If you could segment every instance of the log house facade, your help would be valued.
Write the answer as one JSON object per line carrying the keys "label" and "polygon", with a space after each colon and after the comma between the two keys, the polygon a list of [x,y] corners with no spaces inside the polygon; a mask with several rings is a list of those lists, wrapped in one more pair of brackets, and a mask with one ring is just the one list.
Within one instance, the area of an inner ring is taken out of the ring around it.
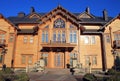
{"label": "log house facade", "polygon": [[16,69],[21,68],[25,68],[29,65],[33,65],[42,58],[44,59],[46,68],[67,68],[65,64],[69,64],[74,67],[73,62],[75,58],[77,61],[76,67],[78,65],[82,68],[88,68],[90,63],[93,70],[101,70],[105,71],[110,68],[114,65],[114,60],[113,53],[110,51],[114,49],[114,46],[118,52],[117,53],[119,56],[119,49],[120,45],[119,41],[120,31],[119,33],[120,27],[120,15],[119,15],[114,18],[110,17],[109,18],[105,9],[103,12],[103,17],[98,17],[91,14],[89,8],[86,8],[86,11],[82,13],[72,13],[60,6],[59,6],[54,9],[48,13],[39,13],[35,12],[34,8],[31,8],[31,12],[30,13],[26,15],[22,12],[18,13],[18,16],[11,17],[5,18],[1,13],[0,16],[0,52],[1,50],[0,59],[0,66],[1,68],[4,63],[8,67],[12,67]]}

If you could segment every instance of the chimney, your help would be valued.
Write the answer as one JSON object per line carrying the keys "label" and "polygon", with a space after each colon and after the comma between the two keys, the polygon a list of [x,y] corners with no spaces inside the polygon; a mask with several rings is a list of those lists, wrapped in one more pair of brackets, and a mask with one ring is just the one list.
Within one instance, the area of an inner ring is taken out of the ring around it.
{"label": "chimney", "polygon": [[23,12],[19,12],[18,15],[18,17],[24,17],[25,15],[25,13]]}
{"label": "chimney", "polygon": [[88,6],[86,9],[86,11],[89,15],[90,14],[90,10]]}
{"label": "chimney", "polygon": [[34,7],[31,7],[30,9],[30,13],[34,13],[35,11]]}
{"label": "chimney", "polygon": [[103,19],[106,21],[108,21],[108,15],[106,10],[104,8],[103,13]]}
{"label": "chimney", "polygon": [[3,18],[3,16],[0,12],[0,18]]}

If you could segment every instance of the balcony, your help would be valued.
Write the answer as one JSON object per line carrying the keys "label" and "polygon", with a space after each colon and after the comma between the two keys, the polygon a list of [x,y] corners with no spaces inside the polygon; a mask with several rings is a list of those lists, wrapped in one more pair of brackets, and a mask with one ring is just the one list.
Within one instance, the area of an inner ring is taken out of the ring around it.
{"label": "balcony", "polygon": [[6,43],[5,39],[0,39],[0,48],[5,46],[5,41]]}
{"label": "balcony", "polygon": [[120,40],[116,40],[114,41],[113,42],[113,48],[120,48]]}
{"label": "balcony", "polygon": [[48,43],[42,43],[41,45],[44,47],[75,47],[76,45],[76,43],[68,43],[65,41],[51,41]]}

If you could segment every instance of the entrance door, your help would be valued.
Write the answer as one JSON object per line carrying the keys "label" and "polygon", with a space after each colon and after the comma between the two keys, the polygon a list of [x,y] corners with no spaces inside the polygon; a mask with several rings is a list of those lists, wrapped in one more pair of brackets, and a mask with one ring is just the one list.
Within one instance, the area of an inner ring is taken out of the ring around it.
{"label": "entrance door", "polygon": [[64,68],[64,54],[62,53],[56,53],[54,56],[54,64],[55,68]]}

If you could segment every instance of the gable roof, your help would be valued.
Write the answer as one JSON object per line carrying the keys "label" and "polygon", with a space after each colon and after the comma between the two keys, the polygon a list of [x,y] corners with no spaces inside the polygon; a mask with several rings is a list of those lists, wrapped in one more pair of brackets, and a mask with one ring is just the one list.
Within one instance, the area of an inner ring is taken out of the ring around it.
{"label": "gable roof", "polygon": [[[75,24],[75,25],[79,25],[92,24],[98,24],[102,26],[103,26],[110,21],[112,20],[110,19],[114,19],[112,17],[108,17],[108,21],[105,21],[103,17],[94,16],[94,15],[85,11],[86,12],[78,13],[72,13],[68,11],[59,5],[56,7],[56,8],[47,13],[40,13],[34,12],[24,16],[25,17],[20,17],[16,16],[12,17],[8,17],[8,20],[12,22],[14,24],[20,24],[22,23],[27,24],[25,23],[34,24],[41,24],[45,22],[53,17],[57,16],[55,15],[60,15],[65,18],[69,20]],[[84,15],[84,14],[89,17],[92,17],[90,18],[85,18],[83,17],[79,18],[79,16]],[[37,17],[29,17],[31,16],[34,15],[39,16]]]}
{"label": "gable roof", "polygon": [[64,18],[65,18],[73,22],[77,25],[78,25],[78,21],[77,23],[78,18],[73,14],[69,12],[65,9],[59,5],[59,6],[48,13],[41,17],[41,22],[42,20],[41,24],[45,22],[58,14],[64,16]]}
{"label": "gable roof", "polygon": [[[29,14],[25,17],[28,18],[40,18],[41,16],[41,15],[35,12]],[[37,17],[31,17],[35,15]]]}
{"label": "gable roof", "polygon": [[6,18],[0,13],[0,20],[2,18],[8,23],[12,26],[16,28],[17,29],[19,28],[17,27],[10,21]]}
{"label": "gable roof", "polygon": [[[95,18],[95,16],[86,12],[82,12],[84,13],[81,13],[77,16],[80,18],[86,18],[90,17],[91,18]],[[86,15],[86,17],[79,17],[83,15]]]}
{"label": "gable roof", "polygon": [[120,14],[117,15],[117,16],[112,19],[103,26],[103,28],[107,26],[113,22],[114,20],[119,19],[120,19]]}

